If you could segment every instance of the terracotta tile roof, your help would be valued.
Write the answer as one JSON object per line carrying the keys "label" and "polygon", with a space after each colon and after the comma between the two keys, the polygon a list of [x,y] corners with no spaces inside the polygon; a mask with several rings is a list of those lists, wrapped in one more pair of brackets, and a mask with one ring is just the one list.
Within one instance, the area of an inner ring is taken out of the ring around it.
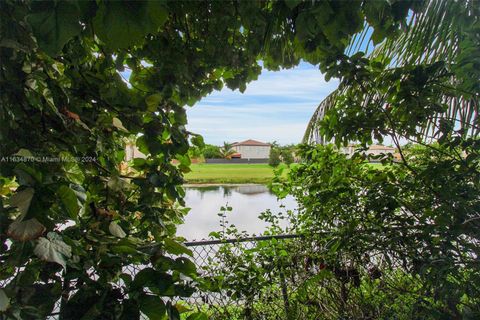
{"label": "terracotta tile roof", "polygon": [[270,146],[270,144],[261,142],[254,140],[251,139],[240,142],[237,142],[231,145],[234,146],[243,146],[241,145],[248,146]]}

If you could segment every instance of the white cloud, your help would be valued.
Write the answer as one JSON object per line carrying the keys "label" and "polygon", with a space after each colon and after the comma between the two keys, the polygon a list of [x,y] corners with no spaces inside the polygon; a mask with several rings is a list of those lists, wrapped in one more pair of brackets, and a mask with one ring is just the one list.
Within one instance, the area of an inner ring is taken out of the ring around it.
{"label": "white cloud", "polygon": [[222,91],[213,93],[188,110],[189,130],[202,134],[207,143],[220,144],[224,141],[238,141],[250,138],[263,141],[276,141],[283,144],[300,142],[309,119],[320,102],[337,87],[338,82],[334,80],[327,83],[318,69],[310,65],[303,64],[297,68],[276,72],[264,71],[258,80],[249,84],[244,94],[224,88]]}

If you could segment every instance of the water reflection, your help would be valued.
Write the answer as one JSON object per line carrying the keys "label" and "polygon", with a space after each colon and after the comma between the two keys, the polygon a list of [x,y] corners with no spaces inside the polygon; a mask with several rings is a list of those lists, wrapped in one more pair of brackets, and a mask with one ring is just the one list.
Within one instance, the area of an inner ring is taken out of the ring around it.
{"label": "water reflection", "polygon": [[244,230],[251,234],[261,234],[266,228],[267,224],[258,219],[258,215],[262,212],[268,209],[275,213],[276,212],[290,210],[296,208],[296,203],[292,196],[278,201],[275,195],[270,192],[266,186],[262,185],[238,185],[236,186],[216,186],[186,187],[186,194],[185,198],[186,204],[191,210],[185,219],[185,224],[178,226],[178,235],[182,236],[189,240],[200,239],[207,238],[210,232],[220,230],[218,213],[221,207],[227,205],[233,208],[232,212],[228,213],[227,220],[232,223],[240,230]]}

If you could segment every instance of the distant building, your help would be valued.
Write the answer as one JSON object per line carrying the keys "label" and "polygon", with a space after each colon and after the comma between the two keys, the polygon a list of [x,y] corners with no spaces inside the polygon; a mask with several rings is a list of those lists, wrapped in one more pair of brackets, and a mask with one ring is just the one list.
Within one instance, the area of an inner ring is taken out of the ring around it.
{"label": "distant building", "polygon": [[[362,153],[369,155],[391,154],[395,155],[396,153],[396,148],[387,146],[379,145],[370,145],[368,149]],[[347,154],[348,156],[352,156],[357,148],[359,148],[355,145],[351,144],[346,147],[342,147],[341,150],[344,154]]]}
{"label": "distant building", "polygon": [[254,140],[249,139],[245,141],[233,143],[231,148],[236,151],[235,158],[248,159],[268,159],[269,157],[271,146],[270,144],[261,142]]}

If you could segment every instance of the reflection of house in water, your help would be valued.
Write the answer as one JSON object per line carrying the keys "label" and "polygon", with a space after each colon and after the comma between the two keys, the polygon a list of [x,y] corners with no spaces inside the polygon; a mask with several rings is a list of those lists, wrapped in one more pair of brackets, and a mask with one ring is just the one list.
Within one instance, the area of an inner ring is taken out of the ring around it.
{"label": "reflection of house in water", "polygon": [[[214,191],[218,191],[220,188],[220,186],[203,186],[195,188],[201,195],[203,199],[203,194],[206,193]],[[191,188],[193,187],[188,187]]]}
{"label": "reflection of house in water", "polygon": [[233,187],[215,185],[211,186],[206,185],[208,186],[190,186],[185,188],[188,189],[193,189],[199,192],[201,200],[202,198],[203,200],[204,194],[208,194],[214,192],[222,193],[223,198],[226,198],[230,196],[232,192]]}
{"label": "reflection of house in water", "polygon": [[235,191],[242,194],[248,194],[246,195],[253,194],[257,194],[264,193],[269,191],[267,187],[263,185],[245,185],[243,186],[238,186],[234,187]]}
{"label": "reflection of house in water", "polygon": [[226,185],[220,186],[198,186],[194,187],[190,186],[185,188],[197,190],[200,194],[202,200],[204,194],[208,194],[212,192],[217,192],[222,194],[223,198],[226,198],[232,195],[232,192],[234,192],[246,195],[252,195],[265,193],[270,191],[266,186],[262,185],[250,185],[243,185],[233,186],[235,185],[230,186]]}

